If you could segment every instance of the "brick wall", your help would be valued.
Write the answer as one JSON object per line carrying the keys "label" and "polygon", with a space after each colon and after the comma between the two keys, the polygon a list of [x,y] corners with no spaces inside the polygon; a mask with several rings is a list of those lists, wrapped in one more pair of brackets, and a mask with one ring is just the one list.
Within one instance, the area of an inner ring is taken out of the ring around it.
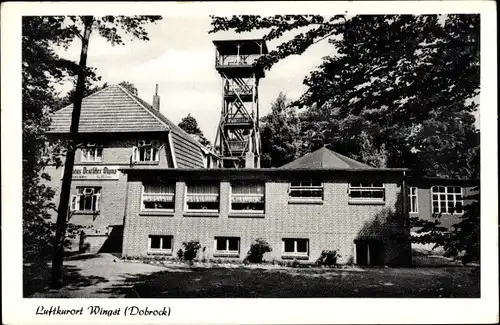
{"label": "brick wall", "polygon": [[[103,235],[109,232],[109,226],[114,226],[123,225],[127,188],[127,175],[118,171],[120,178],[109,180],[88,179],[83,180],[79,179],[73,179],[71,186],[71,195],[77,194],[77,187],[101,187],[101,208],[99,214],[95,215],[84,214],[75,212],[68,221],[73,224],[87,227],[85,232],[90,235]],[[77,150],[75,158],[75,166],[117,166],[121,168],[129,166],[132,153],[132,147],[136,145],[138,139],[157,139],[161,141],[163,145],[160,151],[160,158],[159,163],[151,165],[154,168],[166,168],[173,167],[171,156],[169,152],[170,148],[167,139],[167,133],[163,134],[129,134],[108,136],[104,135],[95,136],[95,138],[88,136],[88,142],[95,142],[100,141],[103,146],[102,162],[89,163],[81,161],[81,149]],[[46,184],[55,190],[55,195],[53,200],[57,208],[60,195],[63,167],[48,166],[45,170],[51,177],[51,181],[46,181]],[[100,242],[104,242],[101,237],[98,241],[93,241],[92,246],[94,250],[99,250]],[[55,222],[57,218],[57,214],[54,210],[52,213],[52,221]],[[77,243],[72,247],[78,247]]]}
{"label": "brick wall", "polygon": [[[342,256],[342,263],[353,261],[355,249],[354,241],[361,233],[373,231],[374,224],[379,223],[384,234],[385,263],[400,263],[402,259],[409,259],[409,229],[403,225],[406,221],[401,209],[399,196],[401,191],[400,180],[388,180],[386,184],[386,196],[385,203],[381,205],[357,205],[348,203],[348,182],[344,180],[327,180],[324,184],[324,199],[322,204],[293,204],[288,202],[288,191],[289,183],[285,181],[277,181],[267,182],[265,188],[265,215],[257,217],[238,217],[230,214],[230,182],[221,181],[220,194],[220,211],[214,216],[187,216],[184,212],[185,182],[176,182],[175,212],[168,214],[146,215],[141,212],[141,201],[142,181],[129,179],[128,196],[128,211],[125,222],[123,255],[128,256],[145,256],[148,252],[148,235],[173,235],[173,256],[181,246],[183,241],[198,240],[206,250],[204,255],[200,253],[199,257],[213,258],[214,248],[214,236],[240,237],[240,259],[244,258],[252,242],[257,238],[264,238],[272,247],[273,251],[264,255],[267,260],[282,259],[282,238],[302,238],[309,239],[309,261],[314,262],[324,249],[336,249]],[[404,239],[395,240],[393,234],[403,235]],[[389,215],[394,215],[394,220],[388,220]]]}

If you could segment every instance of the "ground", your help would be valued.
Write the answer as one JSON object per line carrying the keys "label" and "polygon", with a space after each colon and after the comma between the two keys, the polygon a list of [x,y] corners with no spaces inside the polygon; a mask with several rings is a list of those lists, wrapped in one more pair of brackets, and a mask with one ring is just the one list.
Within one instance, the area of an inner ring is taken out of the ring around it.
{"label": "ground", "polygon": [[183,264],[156,265],[126,262],[110,254],[101,254],[94,256],[80,256],[65,262],[66,274],[65,280],[66,286],[60,290],[48,290],[46,286],[49,272],[49,267],[25,267],[24,296],[29,297],[94,297],[98,298],[111,297],[125,298],[184,297],[211,298],[238,297],[242,298],[263,297],[405,297],[479,297],[479,267],[475,266],[465,267],[445,260],[441,257],[418,256],[413,260],[422,266],[407,268],[363,268],[353,267],[332,269],[328,268],[288,268],[271,265],[252,266],[236,265],[214,265],[200,264],[191,266]]}

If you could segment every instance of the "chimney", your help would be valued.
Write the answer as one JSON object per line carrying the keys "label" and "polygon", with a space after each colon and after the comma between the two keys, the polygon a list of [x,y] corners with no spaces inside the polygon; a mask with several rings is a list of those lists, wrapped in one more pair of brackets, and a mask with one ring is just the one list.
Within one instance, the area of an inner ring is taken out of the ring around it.
{"label": "chimney", "polygon": [[156,84],[156,91],[154,96],[153,97],[153,103],[152,105],[155,110],[159,111],[160,107],[160,98],[158,94],[158,84]]}

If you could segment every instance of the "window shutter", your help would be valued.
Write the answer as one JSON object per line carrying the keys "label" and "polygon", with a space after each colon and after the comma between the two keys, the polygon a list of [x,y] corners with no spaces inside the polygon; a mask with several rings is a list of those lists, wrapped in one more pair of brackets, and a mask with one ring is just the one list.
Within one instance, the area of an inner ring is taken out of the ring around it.
{"label": "window shutter", "polygon": [[138,161],[139,154],[138,151],[138,147],[134,146],[133,149],[132,157],[132,161],[136,162],[137,161]]}
{"label": "window shutter", "polygon": [[100,194],[96,194],[96,198],[95,209],[96,212],[100,211],[100,202],[101,194],[99,193]]}
{"label": "window shutter", "polygon": [[160,147],[156,147],[156,149],[154,149],[155,154],[154,159],[154,161],[159,161],[159,157]]}
{"label": "window shutter", "polygon": [[75,195],[74,194],[71,198],[71,204],[70,209],[71,211],[75,211],[77,209],[77,205],[79,200],[79,196]]}

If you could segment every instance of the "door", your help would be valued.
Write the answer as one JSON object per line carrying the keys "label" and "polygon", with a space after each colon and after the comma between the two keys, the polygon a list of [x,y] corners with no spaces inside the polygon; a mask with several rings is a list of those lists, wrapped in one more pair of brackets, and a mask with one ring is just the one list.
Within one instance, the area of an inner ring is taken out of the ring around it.
{"label": "door", "polygon": [[381,266],[384,264],[383,249],[383,243],[379,240],[360,240],[355,242],[356,246],[356,264],[361,265],[374,265]]}

